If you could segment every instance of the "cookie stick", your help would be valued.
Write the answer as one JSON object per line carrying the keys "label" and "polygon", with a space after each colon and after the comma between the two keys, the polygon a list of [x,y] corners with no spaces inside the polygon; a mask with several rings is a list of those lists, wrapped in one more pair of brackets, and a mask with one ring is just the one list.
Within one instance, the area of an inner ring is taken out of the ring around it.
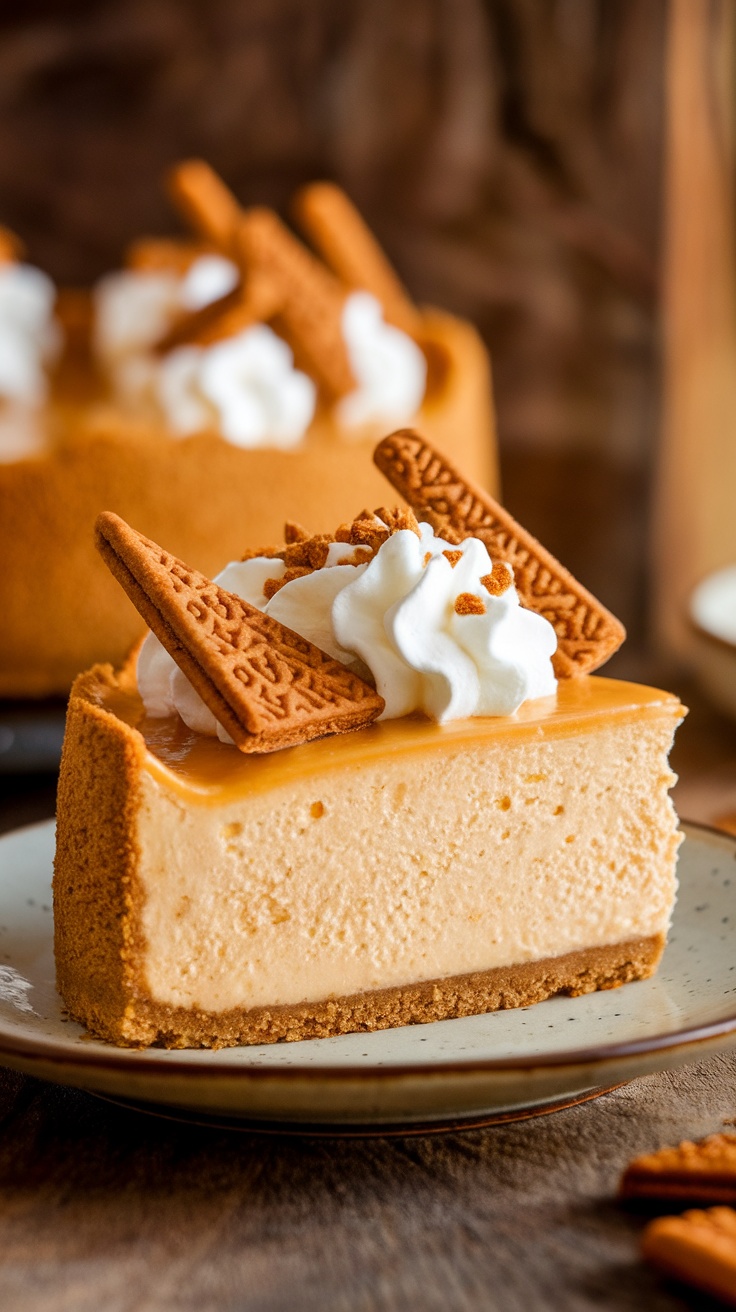
{"label": "cookie stick", "polygon": [[736,1212],[726,1207],[716,1207],[705,1211],[689,1211],[680,1216],[668,1216],[652,1221],[643,1232],[641,1246],[644,1257],[666,1275],[686,1282],[736,1307]]}
{"label": "cookie stick", "polygon": [[[156,353],[163,354],[183,344],[209,345],[273,316],[279,306],[280,298],[274,285],[255,271],[248,279],[247,288],[244,282],[217,301],[181,317],[156,345]],[[172,170],[168,179],[168,189],[175,203],[198,231],[224,253],[233,256],[236,231],[243,213],[236,199],[221,179],[204,161],[190,160],[181,163]]]}
{"label": "cookie stick", "polygon": [[184,276],[196,258],[213,250],[211,244],[194,240],[147,237],[143,237],[132,242],[127,248],[125,258],[125,267],[136,272],[171,272],[179,276]]}
{"label": "cookie stick", "polygon": [[14,263],[21,259],[25,249],[24,244],[16,234],[6,227],[0,226],[0,264]]}
{"label": "cookie stick", "polygon": [[558,636],[558,648],[552,660],[558,679],[593,671],[612,655],[626,637],[623,625],[587,591],[556,559],[483,490],[468,482],[445,458],[417,433],[406,428],[392,434],[380,442],[374,453],[375,463],[420,519],[430,523],[438,535],[455,544],[472,535],[483,541],[494,563],[499,559],[513,566],[515,585],[523,605],[541,614],[551,622]]}
{"label": "cookie stick", "polygon": [[360,728],[374,721],[384,708],[384,701],[367,682],[309,642],[160,548],[111,512],[103,512],[96,521],[96,543],[102,557],[137,609],[242,752],[268,752],[299,744],[320,736]]}
{"label": "cookie stick", "polygon": [[342,312],[347,292],[330,271],[290,232],[273,211],[266,208],[255,207],[244,212],[238,226],[234,257],[240,264],[247,282],[254,276],[261,276],[277,288],[281,303],[273,325],[294,350],[295,362],[319,382],[324,393],[332,400],[351,392],[355,383],[341,329]]}
{"label": "cookie stick", "polygon": [[[260,305],[264,298],[271,304],[275,328],[290,344],[297,360],[320,384],[323,392],[331,401],[350,392],[355,384],[341,330],[341,315],[346,292],[331,274],[288,230],[271,210],[258,207],[243,212],[231,192],[207,164],[193,159],[177,166],[170,176],[169,187],[173,199],[198,230],[215,243],[239,265],[243,279],[243,298],[247,305]],[[197,336],[188,337],[188,324],[179,340],[199,340]],[[248,318],[248,310],[244,310],[244,325]]]}
{"label": "cookie stick", "polygon": [[254,273],[247,280],[219,299],[180,317],[155,345],[155,352],[161,355],[181,345],[193,345],[206,346],[230,337],[257,323],[262,323],[272,318],[280,308],[281,300],[278,289],[273,282]]}
{"label": "cookie stick", "polygon": [[693,1203],[736,1203],[736,1136],[719,1133],[697,1142],[685,1141],[675,1147],[669,1147],[634,1158],[625,1171],[619,1189],[619,1196],[626,1199],[658,1199],[664,1201],[683,1201]]}
{"label": "cookie stick", "polygon": [[167,190],[174,203],[194,229],[226,254],[232,254],[232,247],[238,222],[242,212],[237,200],[223,181],[205,161],[194,159],[180,162],[168,173]]}
{"label": "cookie stick", "polygon": [[420,316],[383,251],[358,211],[341,188],[332,183],[321,182],[307,185],[298,192],[293,203],[293,211],[298,223],[327,264],[349,288],[367,290],[382,303],[386,320],[410,334],[416,335],[420,325]]}

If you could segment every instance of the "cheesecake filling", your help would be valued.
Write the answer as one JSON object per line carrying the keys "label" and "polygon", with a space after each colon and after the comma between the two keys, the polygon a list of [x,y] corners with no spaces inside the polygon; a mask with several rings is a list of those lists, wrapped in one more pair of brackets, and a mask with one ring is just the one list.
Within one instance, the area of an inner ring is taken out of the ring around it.
{"label": "cheesecake filling", "polygon": [[[481,540],[470,537],[455,547],[436,535],[429,524],[419,524],[417,532],[406,528],[389,534],[368,563],[349,563],[356,553],[343,542],[330,542],[323,567],[281,583],[287,570],[282,560],[260,557],[230,564],[216,577],[216,583],[259,608],[374,683],[386,703],[381,719],[394,719],[421,711],[439,724],[460,718],[511,715],[525,702],[554,695],[557,685],[551,662],[557,643],[554,628],[544,617],[520,605],[510,565],[492,562]],[[149,716],[179,715],[192,730],[232,741],[156,636],[148,634],[138,657],[138,686]]]}
{"label": "cheesecake filling", "polygon": [[237,780],[228,777],[233,754],[215,742],[221,776],[217,789],[198,792],[186,771],[185,752],[148,751],[137,822],[146,979],[152,998],[164,1004],[212,1011],[314,1001],[528,962],[640,938],[665,938],[675,894],[676,818],[667,791],[674,781],[666,759],[681,709],[673,697],[609,711],[611,680],[581,680],[578,711],[562,714],[550,703],[515,726],[499,721],[462,721],[444,730],[421,720],[394,722],[259,761],[237,757]]}

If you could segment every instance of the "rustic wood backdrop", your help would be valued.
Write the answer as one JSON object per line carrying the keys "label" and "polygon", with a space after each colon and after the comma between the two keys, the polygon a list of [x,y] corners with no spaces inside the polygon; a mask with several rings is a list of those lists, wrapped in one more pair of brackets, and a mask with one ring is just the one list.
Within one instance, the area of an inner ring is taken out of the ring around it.
{"label": "rustic wood backdrop", "polygon": [[[175,223],[160,189],[161,172],[176,158],[193,153],[209,157],[244,202],[265,201],[284,209],[293,189],[308,178],[330,175],[347,187],[383,240],[416,297],[452,308],[476,321],[492,350],[508,501],[637,628],[645,596],[642,557],[648,469],[657,421],[657,300],[666,0],[337,0],[64,0],[7,0],[0,10],[0,219],[24,235],[32,258],[63,282],[86,282],[116,263],[127,241],[145,231],[173,231]],[[588,536],[617,553],[617,571],[606,579]],[[582,497],[588,502],[576,527],[574,510]],[[620,493],[614,512],[608,478]]]}

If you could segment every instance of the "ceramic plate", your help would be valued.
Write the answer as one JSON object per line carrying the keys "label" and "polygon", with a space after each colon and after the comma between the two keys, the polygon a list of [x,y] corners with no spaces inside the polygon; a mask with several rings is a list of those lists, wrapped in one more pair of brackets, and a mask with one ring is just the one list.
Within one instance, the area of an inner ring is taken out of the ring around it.
{"label": "ceramic plate", "polygon": [[597,1090],[646,1073],[692,1061],[736,1043],[736,838],[688,824],[679,866],[680,892],[671,936],[662,966],[654,979],[574,999],[559,997],[530,1008],[381,1032],[294,1043],[207,1051],[123,1050],[89,1038],[79,1026],[65,1019],[54,985],[50,886],[54,839],[52,821],[0,837],[0,1062],[32,1074],[119,1098],[172,1109],[193,1116],[295,1124],[386,1126],[501,1117],[579,1100]]}

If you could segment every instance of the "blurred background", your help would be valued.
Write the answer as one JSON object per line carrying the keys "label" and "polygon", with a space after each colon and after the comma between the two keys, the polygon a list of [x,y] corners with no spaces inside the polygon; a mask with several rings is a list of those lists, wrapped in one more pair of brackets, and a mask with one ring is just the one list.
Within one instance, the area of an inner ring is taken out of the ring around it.
{"label": "blurred background", "polygon": [[0,12],[0,216],[27,241],[29,258],[63,284],[86,283],[119,263],[124,245],[141,234],[176,231],[176,222],[161,190],[161,174],[178,157],[201,154],[220,171],[243,203],[269,203],[284,211],[294,189],[309,178],[334,177],[349,191],[385,245],[415,297],[455,311],[477,323],[492,353],[506,504],[626,621],[632,641],[618,659],[625,672],[644,639],[646,584],[646,515],[659,400],[657,315],[662,199],[664,81],[667,5],[663,0],[247,0],[46,0],[7,0]]}
{"label": "blurred background", "polygon": [[[209,159],[244,203],[271,203],[283,213],[298,184],[321,176],[339,181],[362,209],[416,299],[449,309],[476,322],[492,354],[504,501],[628,626],[629,640],[605,673],[675,682],[691,701],[700,697],[687,680],[697,661],[686,611],[689,590],[705,572],[736,560],[736,447],[730,432],[736,405],[736,323],[733,242],[733,4],[728,0],[349,0],[6,0],[0,11],[0,219],[27,241],[28,257],[63,284],[84,284],[119,263],[125,244],[144,233],[174,233],[178,227],[161,189],[161,174],[177,159],[194,154]],[[707,710],[707,697],[684,737],[701,772],[723,767],[716,811],[736,810],[736,737],[728,720]]]}

